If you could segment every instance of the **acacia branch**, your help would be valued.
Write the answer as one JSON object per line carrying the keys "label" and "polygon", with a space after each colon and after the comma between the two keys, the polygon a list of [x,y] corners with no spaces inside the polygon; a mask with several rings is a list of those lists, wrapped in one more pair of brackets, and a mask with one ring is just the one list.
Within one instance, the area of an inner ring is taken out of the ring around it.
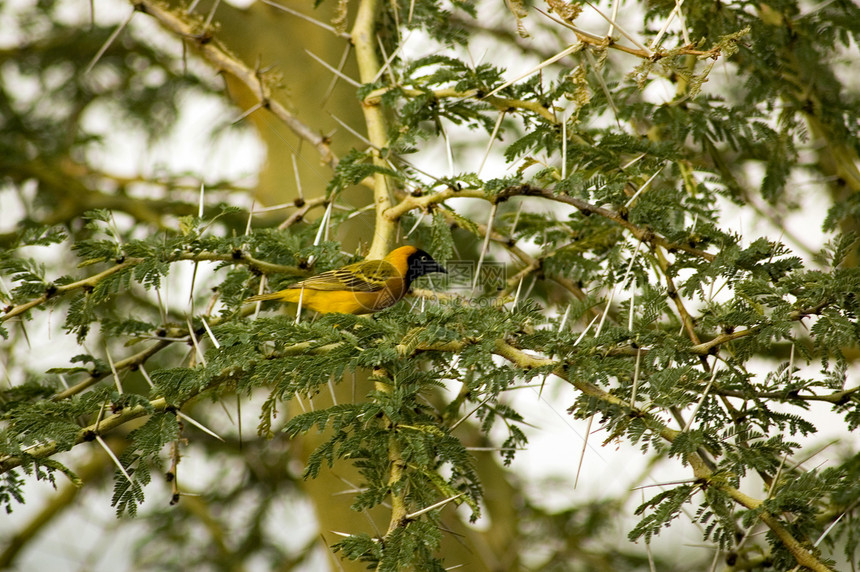
{"label": "acacia branch", "polygon": [[481,190],[477,189],[457,189],[452,187],[448,187],[444,190],[419,196],[405,195],[398,204],[390,207],[384,211],[385,218],[393,222],[398,221],[402,216],[411,211],[416,209],[425,210],[432,205],[441,204],[452,198],[473,198],[491,201],[491,197]]}
{"label": "acacia branch", "polygon": [[144,258],[130,258],[100,273],[72,283],[58,286],[50,285],[46,288],[46,292],[41,296],[28,302],[15,306],[6,309],[5,313],[0,318],[0,323],[23,313],[32,308],[47,302],[48,299],[55,298],[74,291],[85,288],[91,289],[95,287],[98,283],[112,275],[127,269],[135,265],[143,262]]}
{"label": "acacia branch", "polygon": [[[146,416],[156,412],[162,412],[171,407],[163,397],[151,400],[146,406],[140,405],[125,408],[95,423],[82,428],[77,432],[72,446],[95,440],[95,438],[132,420]],[[49,457],[63,450],[55,440],[28,448],[25,452],[26,456],[8,456],[0,457],[0,474],[4,473],[34,459],[39,459]]]}
{"label": "acacia branch", "polygon": [[711,390],[714,394],[745,399],[752,397],[759,399],[769,399],[781,401],[807,401],[809,402],[818,401],[830,403],[834,405],[840,405],[845,403],[855,397],[860,390],[860,386],[851,389],[838,391],[829,394],[819,395],[815,394],[809,395],[801,395],[795,391],[744,392],[744,391],[724,389],[716,386],[712,386]]}
{"label": "acacia branch", "polygon": [[[614,49],[633,56],[654,61],[667,57],[677,55],[691,55],[700,58],[718,58],[722,51],[720,47],[716,47],[709,50],[698,50],[689,45],[680,47],[670,51],[662,50],[650,53],[644,50],[619,44],[611,38],[584,30],[550,16],[551,20],[563,25],[573,31],[579,41],[598,49]],[[499,38],[505,42],[515,44],[522,52],[534,55],[544,60],[551,58],[556,53],[535,47],[535,42],[525,41],[506,27],[491,27],[483,25],[479,21],[460,17],[452,16],[451,20],[458,25],[475,32],[479,32]]]}
{"label": "acacia branch", "polygon": [[158,21],[161,26],[182,39],[190,42],[207,62],[220,72],[229,73],[241,82],[259,98],[259,106],[270,111],[300,138],[308,142],[317,150],[322,162],[333,169],[337,166],[338,160],[331,150],[328,139],[303,122],[276,100],[271,97],[271,87],[258,71],[250,68],[243,62],[231,54],[211,37],[211,32],[192,20],[180,10],[173,10],[154,0],[131,0],[134,9],[151,16]]}
{"label": "acacia branch", "polygon": [[[354,47],[361,81],[366,84],[376,80],[380,67],[377,51],[376,32],[378,7],[378,0],[361,0],[350,36]],[[393,201],[389,178],[380,171],[373,175],[374,183],[373,189],[375,212],[375,223],[373,240],[368,255],[369,259],[381,259],[390,251],[395,241],[396,224],[384,216],[385,211],[391,207]],[[388,126],[380,103],[364,101],[362,105],[374,165],[387,169],[387,164],[380,151],[388,145]]]}
{"label": "acacia branch", "polygon": [[683,326],[692,342],[697,345],[701,343],[700,339],[695,331],[695,323],[678,292],[670,273],[670,264],[659,247],[653,248],[653,250],[667,287],[667,296],[674,302]]}
{"label": "acacia branch", "polygon": [[[69,284],[59,285],[48,284],[45,293],[39,297],[24,303],[7,308],[0,318],[0,323],[25,312],[48,301],[82,289],[89,290],[93,289],[97,284],[115,274],[129,269],[148,260],[138,257],[130,257],[112,267],[97,274]],[[274,273],[292,274],[301,276],[308,274],[308,270],[292,266],[279,265],[260,260],[247,254],[242,250],[238,249],[231,254],[209,252],[187,253],[182,253],[164,258],[163,262],[190,261],[219,261],[245,265],[252,270],[265,274]]]}
{"label": "acacia branch", "polygon": [[612,221],[629,231],[637,239],[649,245],[662,247],[670,252],[681,251],[713,263],[717,256],[688,244],[672,242],[649,228],[632,223],[619,212],[592,204],[582,199],[525,184],[506,188],[494,196],[477,189],[461,190],[450,188],[431,194],[418,197],[406,196],[399,203],[386,211],[385,216],[390,220],[397,220],[406,213],[415,209],[427,209],[430,205],[443,203],[449,199],[457,197],[478,198],[494,203],[518,196],[528,196],[539,197],[573,206],[586,215],[597,215]]}
{"label": "acacia branch", "polygon": [[212,261],[229,262],[246,266],[253,271],[265,274],[270,274],[274,273],[283,274],[290,274],[302,276],[307,275],[310,271],[294,266],[290,266],[271,263],[252,257],[243,250],[238,249],[229,254],[209,252],[187,253],[183,253],[173,258],[168,258],[165,262],[170,262],[179,260],[184,261]]}
{"label": "acacia branch", "polygon": [[552,190],[536,188],[526,184],[503,191],[502,195],[507,196],[509,192],[514,195],[533,196],[540,196],[547,199],[568,204],[575,207],[584,214],[591,215],[595,214],[613,221],[631,232],[635,238],[647,244],[663,247],[670,252],[681,251],[703,259],[712,262],[716,259],[715,255],[687,244],[672,242],[649,228],[640,226],[630,222],[625,216],[618,212],[591,204],[584,200],[564,194],[556,194]]}

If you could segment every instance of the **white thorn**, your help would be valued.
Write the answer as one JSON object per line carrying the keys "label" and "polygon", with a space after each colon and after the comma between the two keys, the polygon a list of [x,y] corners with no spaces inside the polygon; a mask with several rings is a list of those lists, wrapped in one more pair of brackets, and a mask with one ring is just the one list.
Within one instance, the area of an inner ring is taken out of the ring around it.
{"label": "white thorn", "polygon": [[297,162],[296,154],[291,152],[291,159],[295,178],[296,182],[297,191],[297,195],[299,199],[304,200],[303,195],[303,190]]}
{"label": "white thorn", "polygon": [[205,189],[205,185],[201,183],[200,190],[199,203],[198,214],[198,218],[203,219],[204,209]]}
{"label": "white thorn", "polygon": [[582,339],[583,339],[599,316],[594,316],[594,317],[584,330],[582,332],[580,335],[575,341],[573,345],[574,347],[578,345]]}
{"label": "white thorn", "polygon": [[479,178],[483,169],[496,139],[497,134],[501,124],[505,116],[505,112],[503,110],[498,116],[498,117],[488,143],[486,150],[476,174]]}
{"label": "white thorn", "polygon": [[105,350],[108,361],[115,380],[116,387],[119,394],[123,394],[123,391],[119,376],[107,346],[105,346]]}
{"label": "white thorn", "polygon": [[588,419],[585,435],[583,442],[583,446],[581,451],[580,460],[578,466],[574,484],[574,490],[577,486],[579,477],[587,447],[588,441],[589,436],[591,432],[591,428],[594,416],[595,415],[591,415]]}
{"label": "white thorn", "polygon": [[545,67],[561,59],[580,48],[580,44],[578,43],[569,47],[561,52],[537,65],[514,79],[503,84],[483,97],[490,97],[502,90],[539,71]]}
{"label": "white thorn", "polygon": [[478,404],[476,406],[450,427],[449,432],[453,432],[453,430],[463,422],[491,399],[492,399],[492,394]]}
{"label": "white thorn", "polygon": [[239,123],[256,111],[263,108],[263,103],[258,103],[248,108],[248,109],[243,112],[235,119],[230,123],[234,125]]}
{"label": "white thorn", "polygon": [[204,316],[200,316],[203,323],[204,327],[214,346],[219,349],[221,347],[218,341],[214,335],[209,325]]}
{"label": "white thorn", "polygon": [[281,5],[269,0],[260,0],[265,4],[297,17],[305,20],[342,38],[349,39],[350,35],[344,32],[344,33],[339,32],[333,27],[309,16],[303,13]]}
{"label": "white thorn", "polygon": [[692,413],[690,418],[683,429],[684,433],[689,430],[692,424],[699,409],[706,397],[715,379],[718,367],[718,362],[714,360],[711,377],[701,397],[697,403]]}
{"label": "white thorn", "polygon": [[492,232],[492,227],[498,204],[499,203],[493,203],[488,220],[485,238],[479,258],[474,277],[472,287],[473,291],[476,288],[482,264],[487,251]]}
{"label": "white thorn", "polygon": [[112,450],[108,446],[105,442],[100,435],[96,435],[96,439],[122,473],[130,483],[134,482],[131,477],[121,463]]}
{"label": "white thorn", "polygon": [[216,433],[197,421],[193,419],[189,416],[177,410],[176,414],[180,417],[208,434],[221,441],[224,442],[224,439]]}
{"label": "white thorn", "polygon": [[193,327],[190,317],[187,317],[187,322],[189,334],[191,338],[192,342],[197,354],[200,359],[202,364],[206,367],[206,361],[202,351],[198,343]]}
{"label": "white thorn", "polygon": [[408,232],[405,236],[407,238],[415,231],[422,221],[426,214],[423,210],[413,226]]}
{"label": "white thorn", "polygon": [[607,301],[595,334],[595,338],[599,336],[602,330],[605,320],[614,298],[617,289],[613,287],[610,293],[610,295]]}
{"label": "white thorn", "polygon": [[146,370],[143,364],[139,364],[139,369],[144,378],[151,388],[154,388],[154,384],[151,379]]}
{"label": "white thorn", "polygon": [[630,408],[635,408],[635,402],[637,394],[639,382],[640,369],[641,357],[642,352],[641,348],[637,348],[637,355],[635,364],[633,384],[631,392]]}
{"label": "white thorn", "polygon": [[629,207],[632,203],[650,184],[659,174],[665,166],[665,164],[659,168],[646,182],[641,188],[637,190],[635,194],[624,204],[625,208]]}
{"label": "white thorn", "polygon": [[91,61],[84,72],[84,75],[88,75],[97,63],[123,30],[130,22],[135,13],[135,10],[133,10],[126,18],[112,33]]}
{"label": "white thorn", "polygon": [[301,314],[303,299],[304,292],[305,290],[303,286],[300,291],[300,294],[297,306],[295,323],[298,324],[300,323]]}
{"label": "white thorn", "polygon": [[333,377],[333,373],[332,375],[328,381],[328,387],[330,391],[331,396],[333,405],[338,405],[337,399],[335,393],[334,386],[332,381]]}
{"label": "white thorn", "polygon": [[255,199],[252,199],[251,208],[250,206],[248,217],[247,224],[246,222],[245,236],[248,236],[250,233],[254,211],[256,203]]}
{"label": "white thorn", "polygon": [[406,515],[405,519],[411,520],[421,515],[433,510],[450,502],[464,495],[466,493],[461,493],[457,495],[446,499],[412,513]]}
{"label": "white thorn", "polygon": [[524,279],[525,276],[522,276],[519,281],[512,307],[512,311],[517,306],[522,286]]}
{"label": "white thorn", "polygon": [[315,60],[322,65],[331,72],[345,81],[355,87],[361,87],[361,83],[356,81],[332,66],[316,55],[309,50],[305,49],[304,51]]}
{"label": "white thorn", "polygon": [[569,304],[564,314],[558,330],[559,333],[563,330],[569,315],[571,308],[572,304]]}

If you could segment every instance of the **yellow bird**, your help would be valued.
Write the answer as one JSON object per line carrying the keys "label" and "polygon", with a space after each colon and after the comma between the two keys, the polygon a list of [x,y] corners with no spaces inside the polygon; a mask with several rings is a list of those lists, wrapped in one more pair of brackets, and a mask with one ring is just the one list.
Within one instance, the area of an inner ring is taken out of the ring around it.
{"label": "yellow bird", "polygon": [[434,272],[448,272],[427,253],[412,246],[404,246],[394,250],[381,260],[367,260],[322,273],[291,285],[287,288],[277,292],[249,297],[246,302],[273,300],[295,303],[320,313],[366,314],[376,312],[392,305],[398,301],[409,291],[412,281],[424,275]]}

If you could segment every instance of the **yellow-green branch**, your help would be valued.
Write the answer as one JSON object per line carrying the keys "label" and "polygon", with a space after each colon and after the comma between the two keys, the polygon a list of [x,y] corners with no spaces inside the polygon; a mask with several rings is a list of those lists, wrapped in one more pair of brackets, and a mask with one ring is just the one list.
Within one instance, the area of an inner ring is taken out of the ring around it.
{"label": "yellow-green branch", "polygon": [[[123,271],[142,263],[148,259],[138,257],[131,257],[99,273],[75,282],[58,286],[48,285],[44,294],[39,297],[24,303],[7,308],[0,317],[0,323],[19,315],[52,299],[57,298],[81,289],[92,289],[100,282],[119,272]],[[230,262],[247,266],[251,269],[265,274],[274,273],[294,274],[299,276],[308,274],[308,270],[292,266],[287,266],[269,263],[252,257],[241,250],[228,254],[208,252],[190,253],[183,253],[166,258],[164,262],[193,261]]]}
{"label": "yellow-green branch", "polygon": [[[354,45],[361,83],[374,82],[381,67],[377,52],[376,29],[378,6],[377,0],[362,0],[359,4],[354,25],[350,35]],[[381,259],[390,251],[395,241],[396,224],[383,215],[391,206],[393,200],[388,177],[381,173],[375,173],[374,179],[375,226],[373,240],[368,255],[369,259]],[[363,101],[362,106],[369,140],[373,146],[372,151],[374,164],[387,169],[387,164],[381,155],[380,150],[388,146],[387,124],[380,104]]]}

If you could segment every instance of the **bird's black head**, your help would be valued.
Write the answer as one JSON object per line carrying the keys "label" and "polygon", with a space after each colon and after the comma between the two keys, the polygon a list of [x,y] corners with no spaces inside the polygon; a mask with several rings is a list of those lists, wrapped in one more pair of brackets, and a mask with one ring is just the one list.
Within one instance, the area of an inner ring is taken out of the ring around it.
{"label": "bird's black head", "polygon": [[437,262],[426,252],[416,248],[415,251],[408,256],[407,261],[407,270],[405,280],[407,290],[410,286],[412,281],[427,274],[435,272],[447,273],[444,267]]}

